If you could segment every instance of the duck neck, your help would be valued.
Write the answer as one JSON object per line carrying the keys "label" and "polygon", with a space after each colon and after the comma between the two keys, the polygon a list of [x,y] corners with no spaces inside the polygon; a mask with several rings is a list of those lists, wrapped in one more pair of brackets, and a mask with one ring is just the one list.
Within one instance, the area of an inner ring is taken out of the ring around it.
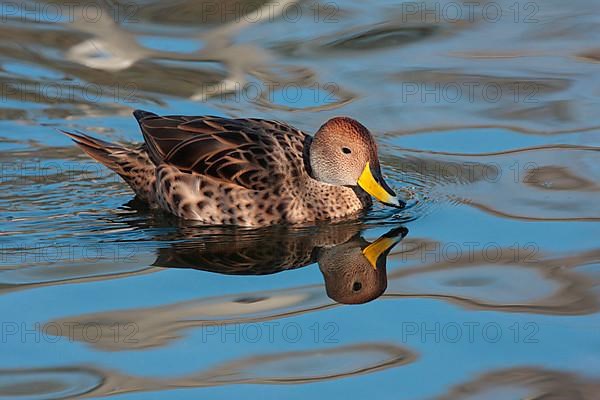
{"label": "duck neck", "polygon": [[303,152],[303,156],[304,166],[306,171],[311,178],[316,179],[314,175],[312,165],[311,166],[310,150],[313,140],[312,136],[306,135],[306,137],[304,141]]}

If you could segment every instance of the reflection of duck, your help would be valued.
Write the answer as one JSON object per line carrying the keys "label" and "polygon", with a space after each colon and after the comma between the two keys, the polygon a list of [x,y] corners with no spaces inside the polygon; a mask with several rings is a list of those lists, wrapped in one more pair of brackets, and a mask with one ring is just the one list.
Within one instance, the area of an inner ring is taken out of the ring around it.
{"label": "reflection of duck", "polygon": [[318,259],[319,266],[325,280],[326,291],[329,297],[338,302],[348,304],[356,304],[365,303],[381,296],[387,287],[386,263],[388,254],[391,250],[408,232],[407,228],[402,227],[391,230],[370,244],[358,235],[344,244],[321,250]]}
{"label": "reflection of duck", "polygon": [[384,181],[380,168],[376,144],[369,130],[355,120],[345,117],[338,117],[328,120],[312,137],[285,123],[255,119],[232,119],[208,116],[161,116],[137,109],[134,114],[140,125],[145,142],[141,147],[129,148],[99,140],[86,135],[65,132],[89,155],[115,171],[129,184],[139,197],[153,206],[183,218],[207,223],[249,226],[263,226],[285,222],[298,223],[309,221],[339,219],[354,216],[372,204],[369,194],[388,205],[401,207],[405,205]]}
{"label": "reflection of duck", "polygon": [[317,262],[324,277],[327,294],[330,298],[341,303],[354,304],[368,302],[380,296],[387,288],[386,259],[388,252],[409,232],[405,227],[394,228],[370,244],[360,236],[360,224],[332,225],[315,228],[303,228],[277,227],[237,232],[234,239],[224,239],[223,235],[217,235],[220,239],[211,243],[211,237],[176,243],[165,249],[160,249],[158,258],[153,265],[162,267],[191,268],[224,274],[243,275],[259,275],[270,274],[301,267]]}

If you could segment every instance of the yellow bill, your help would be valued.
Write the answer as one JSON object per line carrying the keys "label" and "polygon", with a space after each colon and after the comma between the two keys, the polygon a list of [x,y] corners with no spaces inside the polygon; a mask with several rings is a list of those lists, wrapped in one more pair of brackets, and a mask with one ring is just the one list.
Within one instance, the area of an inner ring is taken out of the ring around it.
{"label": "yellow bill", "polygon": [[394,234],[390,235],[389,232],[378,239],[363,249],[363,254],[365,257],[373,267],[375,269],[377,269],[377,262],[381,256],[387,257],[387,255],[392,248],[400,241],[408,231],[404,228],[401,228],[405,230],[399,232],[401,234]]}
{"label": "yellow bill", "polygon": [[400,201],[396,195],[384,181],[378,168],[376,170],[374,175],[370,167],[369,163],[368,161],[357,182],[360,187],[368,193],[384,204],[399,207],[404,207],[404,202]]}

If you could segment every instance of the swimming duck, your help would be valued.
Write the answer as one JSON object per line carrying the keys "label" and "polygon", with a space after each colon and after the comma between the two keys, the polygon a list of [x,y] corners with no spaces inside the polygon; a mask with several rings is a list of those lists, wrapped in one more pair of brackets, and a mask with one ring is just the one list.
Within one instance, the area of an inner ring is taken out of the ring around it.
{"label": "swimming duck", "polygon": [[137,110],[133,113],[139,124],[145,143],[136,147],[128,147],[104,141],[79,132],[64,132],[89,155],[120,175],[140,198],[155,208],[159,208],[185,219],[197,220],[209,224],[228,224],[244,226],[261,226],[279,223],[302,223],[319,220],[340,219],[355,216],[372,204],[370,195],[387,205],[401,208],[405,205],[383,179],[377,153],[377,146],[369,130],[357,121],[347,117],[335,117],[323,124],[313,137],[285,123],[259,119],[234,119],[212,116],[183,116],[179,115],[159,116],[150,112]]}

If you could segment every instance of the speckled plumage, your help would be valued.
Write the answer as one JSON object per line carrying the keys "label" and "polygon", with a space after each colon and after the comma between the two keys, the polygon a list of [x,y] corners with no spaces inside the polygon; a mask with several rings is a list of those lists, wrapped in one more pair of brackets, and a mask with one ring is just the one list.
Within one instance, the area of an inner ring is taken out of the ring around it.
{"label": "speckled plumage", "polygon": [[91,156],[120,174],[139,197],[150,204],[183,218],[201,221],[210,224],[229,224],[245,226],[260,226],[281,223],[301,223],[310,221],[345,218],[356,214],[371,204],[370,196],[360,188],[327,184],[313,178],[307,157],[312,137],[284,123],[257,119],[233,119],[211,116],[161,116],[137,110],[134,115],[138,119],[145,141],[141,146],[129,148],[99,140],[83,134],[65,132]]}

